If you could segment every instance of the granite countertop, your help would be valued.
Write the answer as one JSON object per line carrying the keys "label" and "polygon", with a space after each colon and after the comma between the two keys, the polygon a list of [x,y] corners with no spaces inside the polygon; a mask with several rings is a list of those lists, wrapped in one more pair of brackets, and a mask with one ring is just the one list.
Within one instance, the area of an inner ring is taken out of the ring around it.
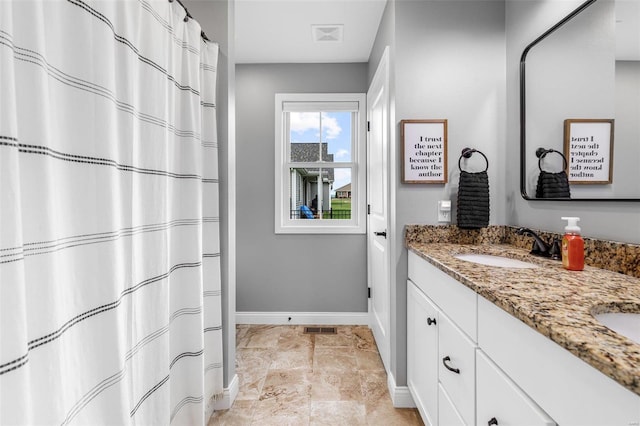
{"label": "granite countertop", "polygon": [[[529,255],[528,251],[506,244],[472,244],[426,243],[407,240],[407,248],[539,332],[636,394],[640,395],[640,344],[614,332],[597,322],[591,314],[602,312],[640,312],[640,279],[622,274],[588,266],[582,271],[568,271],[562,268],[561,262]],[[454,255],[463,253],[491,254],[513,258],[537,264],[540,268],[520,269],[486,266],[457,259]]]}

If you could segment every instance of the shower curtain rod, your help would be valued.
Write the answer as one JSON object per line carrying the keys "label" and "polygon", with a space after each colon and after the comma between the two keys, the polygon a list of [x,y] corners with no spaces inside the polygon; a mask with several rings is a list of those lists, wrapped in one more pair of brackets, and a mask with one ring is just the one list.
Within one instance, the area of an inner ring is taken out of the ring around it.
{"label": "shower curtain rod", "polygon": [[[190,19],[194,19],[192,15],[190,14],[188,10],[182,2],[181,0],[176,0],[178,3],[184,10],[186,14],[184,21],[187,22],[189,18]],[[201,38],[208,42],[211,40],[208,38],[203,30],[201,30]],[[174,1],[175,0],[169,0],[170,3]]]}

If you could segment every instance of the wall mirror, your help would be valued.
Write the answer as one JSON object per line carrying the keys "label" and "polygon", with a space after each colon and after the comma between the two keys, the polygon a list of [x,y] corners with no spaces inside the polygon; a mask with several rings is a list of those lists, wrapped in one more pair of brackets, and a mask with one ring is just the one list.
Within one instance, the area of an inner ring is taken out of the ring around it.
{"label": "wall mirror", "polygon": [[[520,64],[520,187],[523,198],[530,200],[559,201],[640,201],[640,0],[590,0],[585,2],[527,46],[523,52]],[[613,144],[610,150],[604,150],[591,136],[584,134],[583,129],[590,129],[581,123],[573,135],[566,133],[565,124],[567,120],[571,123],[586,120],[595,122],[597,127],[602,127],[602,122],[611,122],[611,134],[603,136]],[[603,164],[611,169],[611,179],[590,179],[590,170],[596,170]],[[565,150],[572,137],[584,146],[579,149]],[[555,186],[562,187],[563,181],[568,182],[569,193],[555,190]],[[554,2],[540,2],[541,8],[549,7]],[[551,191],[541,191],[543,185],[549,184]]]}

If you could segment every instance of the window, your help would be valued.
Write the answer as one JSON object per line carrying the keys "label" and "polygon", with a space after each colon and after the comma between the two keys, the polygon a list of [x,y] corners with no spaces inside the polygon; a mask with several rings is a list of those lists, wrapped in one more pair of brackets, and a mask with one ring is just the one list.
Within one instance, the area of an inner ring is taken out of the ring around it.
{"label": "window", "polygon": [[276,94],[276,134],[275,145],[276,153],[275,233],[364,233],[366,228],[365,215],[365,173],[366,103],[364,94]]}

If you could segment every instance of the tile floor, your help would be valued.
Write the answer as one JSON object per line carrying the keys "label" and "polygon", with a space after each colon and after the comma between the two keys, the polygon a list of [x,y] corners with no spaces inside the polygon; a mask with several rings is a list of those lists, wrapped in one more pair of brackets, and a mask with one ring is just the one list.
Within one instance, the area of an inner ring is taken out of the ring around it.
{"label": "tile floor", "polygon": [[239,393],[232,408],[214,413],[208,425],[257,425],[261,426],[310,425],[354,426],[359,425],[423,425],[416,409],[394,409],[387,388],[387,378],[371,332],[366,326],[337,326],[337,334],[329,335],[303,334],[304,326],[237,325],[237,338],[236,369],[240,382]]}

